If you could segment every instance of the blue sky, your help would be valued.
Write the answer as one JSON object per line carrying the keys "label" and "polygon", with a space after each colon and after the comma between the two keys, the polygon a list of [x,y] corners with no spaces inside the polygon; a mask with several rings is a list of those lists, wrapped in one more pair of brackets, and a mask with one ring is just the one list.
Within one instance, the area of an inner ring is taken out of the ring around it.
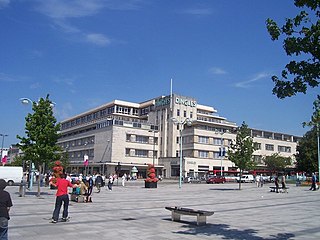
{"label": "blue sky", "polygon": [[272,42],[265,26],[265,20],[270,17],[283,24],[285,18],[295,16],[298,10],[290,0],[157,0],[0,0],[0,62],[1,110],[0,133],[10,135],[5,138],[5,147],[17,142],[16,135],[24,135],[25,117],[31,110],[31,106],[23,106],[18,99],[24,97],[36,100],[49,94],[52,101],[56,102],[55,115],[59,121],[115,99],[137,102],[141,102],[158,96],[170,94],[170,79],[173,78],[173,93],[195,97],[200,104],[212,106],[218,110],[219,115],[240,125],[243,120],[252,128],[274,131],[302,136],[308,129],[302,127],[302,122],[309,120],[313,111],[312,104],[316,97],[318,89],[309,90],[307,95],[300,94],[295,97],[281,100],[272,95],[273,83],[270,76],[279,74],[289,59],[282,50],[282,41]]}

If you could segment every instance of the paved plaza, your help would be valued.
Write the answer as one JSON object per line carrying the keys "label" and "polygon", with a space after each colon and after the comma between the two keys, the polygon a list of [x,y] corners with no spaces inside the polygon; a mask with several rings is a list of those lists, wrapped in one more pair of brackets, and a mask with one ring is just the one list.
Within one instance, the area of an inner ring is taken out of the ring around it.
{"label": "paved plaza", "polygon": [[[9,240],[48,239],[124,239],[128,240],[135,239],[249,239],[255,240],[274,239],[320,239],[320,191],[309,191],[307,187],[298,187],[290,185],[289,193],[273,193],[269,191],[270,184],[258,189],[255,184],[242,184],[242,191],[237,190],[239,185],[235,183],[217,184],[183,184],[180,190],[177,182],[160,181],[157,189],[145,189],[143,180],[133,182],[128,182],[126,186],[114,186],[113,191],[109,192],[105,188],[98,194],[94,188],[93,203],[80,203],[70,202],[69,212],[70,222],[49,223],[51,218],[55,200],[55,191],[47,188],[41,188],[41,197],[36,197],[36,187],[31,191],[27,191],[25,197],[19,197],[18,191],[19,187],[7,187],[6,190],[11,193],[14,206],[10,210],[11,218],[9,225]],[[196,226],[196,216],[182,216],[180,222],[172,222],[170,212],[164,208],[167,206],[178,206],[196,209],[214,211],[214,215],[207,217],[207,225]]]}

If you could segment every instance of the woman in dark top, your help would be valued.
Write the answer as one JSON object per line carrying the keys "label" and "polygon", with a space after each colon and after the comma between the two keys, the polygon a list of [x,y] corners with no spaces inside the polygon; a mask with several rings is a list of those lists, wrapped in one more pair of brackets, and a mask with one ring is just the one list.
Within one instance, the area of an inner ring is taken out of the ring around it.
{"label": "woman in dark top", "polygon": [[7,191],[4,191],[4,190],[7,185],[6,181],[4,179],[0,179],[0,239],[7,240],[8,238],[8,220],[10,219],[9,214],[10,207],[12,207],[12,201],[10,195]]}

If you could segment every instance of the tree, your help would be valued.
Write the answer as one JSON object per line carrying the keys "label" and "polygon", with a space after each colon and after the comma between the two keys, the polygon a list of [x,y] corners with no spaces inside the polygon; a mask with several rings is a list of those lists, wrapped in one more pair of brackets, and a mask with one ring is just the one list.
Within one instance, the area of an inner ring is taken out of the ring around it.
{"label": "tree", "polygon": [[299,142],[299,145],[297,146],[296,163],[297,170],[299,171],[311,173],[317,171],[318,164],[316,160],[317,158],[317,142],[316,138],[317,132],[316,127],[314,127],[309,131],[307,132]]}
{"label": "tree", "polygon": [[[236,142],[232,142],[228,151],[228,156],[229,160],[233,162],[240,170],[240,180],[243,172],[244,170],[248,170],[252,169],[255,165],[252,155],[255,149],[254,147],[253,140],[251,136],[250,130],[244,121],[241,126],[237,129]],[[239,191],[241,188],[241,181],[239,181]]]}
{"label": "tree", "polygon": [[291,165],[291,158],[289,157],[285,157],[281,156],[277,153],[272,154],[272,155],[264,157],[264,159],[263,160],[266,166],[269,171],[274,172],[284,171],[287,166]]}
{"label": "tree", "polygon": [[[315,131],[316,132],[313,137],[314,137],[314,143],[316,138],[317,140],[315,147],[313,144],[316,150],[317,148],[317,153],[316,155],[314,159],[316,159],[316,156],[318,157],[318,174],[320,174],[320,142],[319,138],[320,134],[320,97],[318,94],[317,100],[314,101],[313,106],[314,104],[313,110],[314,108],[313,116],[312,114],[311,119],[309,122],[305,122],[304,121],[303,126],[309,126],[313,127],[313,131]],[[320,183],[320,179],[318,176],[319,181]],[[316,172],[315,170],[314,172]]]}
{"label": "tree", "polygon": [[[26,137],[16,136],[20,140],[19,147],[23,151],[24,155],[23,157],[25,161],[30,160],[34,163],[37,169],[41,170],[43,163],[46,167],[52,161],[58,160],[60,157],[61,148],[56,144],[59,136],[58,132],[60,129],[60,124],[57,124],[57,120],[53,115],[53,110],[52,103],[49,98],[48,94],[45,99],[41,97],[38,102],[33,102],[32,107],[33,113],[28,113],[25,119],[26,120],[25,131]],[[38,180],[38,197],[40,194],[40,184]]]}
{"label": "tree", "polygon": [[[320,0],[295,0],[294,3],[296,7],[309,9],[309,13],[303,10],[294,18],[287,18],[285,24],[280,28],[275,21],[269,18],[266,22],[268,31],[273,41],[278,40],[280,35],[284,35],[283,46],[287,55],[295,59],[290,61],[282,72],[281,79],[276,76],[272,76],[272,79],[275,84],[272,92],[280,99],[293,96],[299,93],[306,93],[308,87],[314,88],[319,86],[320,72],[320,9]],[[294,79],[291,81],[287,79],[292,78]]]}

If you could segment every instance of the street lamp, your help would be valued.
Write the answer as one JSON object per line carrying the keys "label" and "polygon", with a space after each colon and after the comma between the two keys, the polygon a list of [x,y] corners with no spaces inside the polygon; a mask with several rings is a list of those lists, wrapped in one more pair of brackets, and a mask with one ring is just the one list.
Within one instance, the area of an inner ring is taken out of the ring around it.
{"label": "street lamp", "polygon": [[149,130],[149,132],[153,132],[153,166],[155,166],[155,136],[156,132],[159,132],[157,130],[153,129],[154,130]]}
{"label": "street lamp", "polygon": [[186,124],[189,126],[193,125],[192,124],[192,120],[188,118],[187,118],[182,121],[180,121],[175,118],[171,118],[171,119],[173,122],[175,124],[179,126],[180,140],[180,161],[179,166],[180,164],[179,173],[179,188],[181,188],[182,182],[182,162],[183,158],[182,141],[182,131],[184,127],[185,123]]}
{"label": "street lamp", "polygon": [[225,155],[225,150],[223,146],[224,146],[223,141],[223,136],[224,132],[222,131],[217,131],[216,134],[220,134],[220,145],[219,156],[221,161],[220,172],[220,176],[222,176],[223,168],[222,162],[223,158]]}
{"label": "street lamp", "polygon": [[4,138],[8,136],[7,134],[0,134],[1,137],[2,135],[2,139],[1,152],[1,161],[3,157],[3,155],[2,157],[3,153],[4,142]]}
{"label": "street lamp", "polygon": [[[31,99],[23,97],[24,98],[21,98],[19,99],[21,103],[25,105],[32,104],[35,102],[31,100]],[[50,105],[52,108],[55,107],[56,103],[55,102],[51,102]],[[37,105],[37,102],[36,103]]]}

